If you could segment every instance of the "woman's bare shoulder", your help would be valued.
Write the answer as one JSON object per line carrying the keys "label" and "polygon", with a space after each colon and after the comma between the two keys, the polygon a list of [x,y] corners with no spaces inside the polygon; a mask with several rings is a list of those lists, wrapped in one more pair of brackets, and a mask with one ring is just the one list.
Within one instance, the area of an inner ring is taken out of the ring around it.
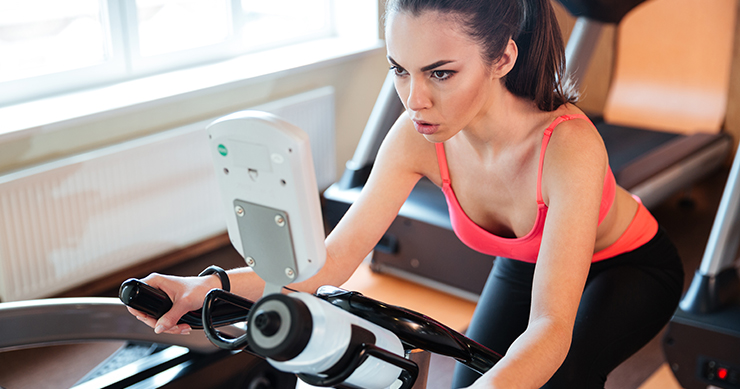
{"label": "woman's bare shoulder", "polygon": [[558,124],[553,131],[552,138],[556,148],[561,146],[567,149],[576,150],[580,149],[587,152],[592,152],[601,154],[606,152],[602,138],[595,126],[585,114],[575,106],[569,104],[556,112],[556,117],[569,116],[571,120],[566,120]]}
{"label": "woman's bare shoulder", "polygon": [[[573,185],[578,183],[583,184],[590,182],[593,187],[600,189],[603,184],[603,178],[608,165],[608,157],[604,143],[598,131],[589,120],[574,119],[560,122],[555,128],[552,133],[545,156],[542,186],[543,196],[547,198],[556,191],[573,189]],[[574,193],[569,193],[567,197],[572,197]]]}

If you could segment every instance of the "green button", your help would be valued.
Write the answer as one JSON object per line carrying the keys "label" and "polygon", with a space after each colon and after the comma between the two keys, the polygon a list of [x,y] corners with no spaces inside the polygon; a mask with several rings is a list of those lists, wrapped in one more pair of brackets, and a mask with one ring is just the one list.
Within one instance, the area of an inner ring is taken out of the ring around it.
{"label": "green button", "polygon": [[219,153],[223,156],[226,156],[228,152],[226,148],[223,144],[219,144],[217,148]]}

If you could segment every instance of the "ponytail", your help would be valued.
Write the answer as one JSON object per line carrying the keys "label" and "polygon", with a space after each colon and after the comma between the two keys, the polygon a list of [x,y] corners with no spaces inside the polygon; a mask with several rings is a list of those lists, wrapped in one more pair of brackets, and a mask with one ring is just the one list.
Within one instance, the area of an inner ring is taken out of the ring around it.
{"label": "ponytail", "polygon": [[386,4],[386,14],[404,11],[416,16],[425,11],[435,11],[448,15],[459,17],[463,30],[480,45],[483,58],[488,64],[492,64],[501,57],[509,39],[513,39],[519,49],[519,55],[513,69],[506,75],[505,85],[514,95],[532,100],[542,111],[552,111],[564,104],[576,102],[578,97],[574,89],[565,77],[565,64],[564,45],[558,24],[550,0],[388,0]]}
{"label": "ponytail", "polygon": [[549,0],[522,0],[524,6],[523,19],[519,34],[513,38],[519,50],[519,56],[515,65],[506,77],[505,81],[507,89],[517,96],[525,97],[535,101],[539,109],[546,111],[552,111],[566,103],[573,103],[577,101],[578,96],[571,83],[565,76],[565,62],[564,45],[560,29],[552,7]]}

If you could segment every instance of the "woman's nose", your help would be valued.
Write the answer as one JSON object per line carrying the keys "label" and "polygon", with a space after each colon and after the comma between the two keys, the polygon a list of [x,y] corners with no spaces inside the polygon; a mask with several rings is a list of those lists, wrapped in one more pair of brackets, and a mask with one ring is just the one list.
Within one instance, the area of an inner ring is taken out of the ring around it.
{"label": "woman's nose", "polygon": [[431,107],[431,100],[427,89],[423,82],[419,81],[415,81],[411,80],[409,87],[409,92],[406,103],[407,109],[417,111],[425,109]]}

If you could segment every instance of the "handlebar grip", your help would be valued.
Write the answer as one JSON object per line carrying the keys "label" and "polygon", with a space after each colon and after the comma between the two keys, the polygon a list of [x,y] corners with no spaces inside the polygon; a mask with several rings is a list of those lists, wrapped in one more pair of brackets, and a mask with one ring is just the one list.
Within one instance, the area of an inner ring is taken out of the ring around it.
{"label": "handlebar grip", "polygon": [[[151,286],[137,279],[131,279],[124,281],[119,289],[119,298],[125,305],[138,310],[158,319],[172,308],[172,302],[168,296],[162,291]],[[245,321],[249,313],[249,309],[242,308],[226,303],[215,304],[211,311],[211,318],[214,327],[218,327]],[[187,324],[193,329],[203,329],[203,324],[201,310],[200,309],[187,312],[178,322],[178,324]]]}

